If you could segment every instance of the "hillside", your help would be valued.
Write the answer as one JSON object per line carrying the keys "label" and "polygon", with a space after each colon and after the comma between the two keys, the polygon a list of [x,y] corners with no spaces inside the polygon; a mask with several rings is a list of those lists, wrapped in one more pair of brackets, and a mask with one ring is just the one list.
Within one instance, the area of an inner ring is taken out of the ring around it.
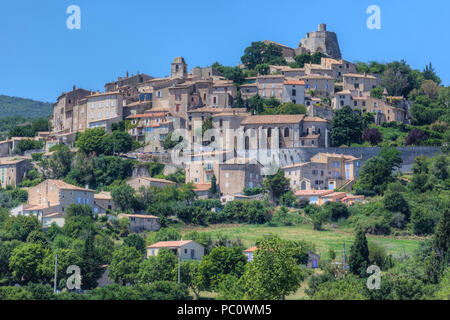
{"label": "hillside", "polygon": [[44,102],[21,98],[17,97],[13,97],[2,95],[0,95],[0,118],[6,118],[16,116],[21,116],[25,118],[29,118],[46,117],[52,114],[52,104]]}

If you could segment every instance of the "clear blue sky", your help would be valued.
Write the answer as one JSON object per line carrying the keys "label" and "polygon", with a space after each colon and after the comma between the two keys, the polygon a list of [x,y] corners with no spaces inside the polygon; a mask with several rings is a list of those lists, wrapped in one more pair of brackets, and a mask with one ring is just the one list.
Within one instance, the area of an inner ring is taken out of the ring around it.
{"label": "clear blue sky", "polygon": [[[103,90],[104,83],[116,79],[128,70],[131,74],[139,71],[154,76],[167,76],[173,57],[183,56],[190,67],[209,65],[216,61],[226,65],[237,65],[244,50],[252,41],[269,39],[295,48],[306,32],[315,30],[321,21],[327,24],[328,30],[336,32],[344,59],[351,60],[387,62],[398,59],[405,59],[412,67],[421,69],[431,61],[445,85],[450,85],[450,66],[448,62],[450,49],[448,15],[450,11],[450,0],[425,1],[381,0],[325,0],[317,1],[307,0],[130,0],[126,1],[110,0],[33,0],[0,0],[0,93],[52,102],[64,91],[70,90],[73,84],[86,89]],[[366,8],[373,3],[381,7],[382,30],[369,30],[366,26]],[[73,4],[80,6],[82,15],[81,30],[67,30],[66,25],[66,8]]]}

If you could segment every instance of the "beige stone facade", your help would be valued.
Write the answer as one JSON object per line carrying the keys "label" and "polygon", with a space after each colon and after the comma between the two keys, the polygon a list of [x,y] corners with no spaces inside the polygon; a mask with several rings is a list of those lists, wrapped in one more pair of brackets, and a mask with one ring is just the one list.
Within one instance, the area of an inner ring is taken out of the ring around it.
{"label": "beige stone facade", "polygon": [[0,187],[5,188],[9,186],[15,187],[22,182],[22,181],[26,176],[27,173],[32,167],[29,159],[23,158],[17,157],[19,158],[0,158]]}
{"label": "beige stone facade", "polygon": [[354,182],[358,177],[361,166],[361,159],[348,155],[323,153],[319,153],[312,157],[309,162],[299,163],[281,168],[285,172],[285,176],[290,179],[290,185],[292,190],[323,190],[327,189],[332,190],[342,187]]}

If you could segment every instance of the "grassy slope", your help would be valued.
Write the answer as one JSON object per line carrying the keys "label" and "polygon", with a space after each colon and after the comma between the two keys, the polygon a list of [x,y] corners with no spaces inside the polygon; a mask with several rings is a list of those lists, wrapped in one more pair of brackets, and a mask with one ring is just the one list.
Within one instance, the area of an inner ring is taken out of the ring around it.
{"label": "grassy slope", "polygon": [[[185,234],[193,230],[210,233],[213,237],[219,233],[234,238],[238,238],[242,240],[243,244],[247,247],[253,246],[257,240],[268,234],[273,234],[288,240],[305,240],[315,244],[316,250],[326,257],[328,257],[327,251],[332,248],[336,251],[338,259],[342,257],[343,251],[343,244],[346,244],[347,254],[353,241],[354,237],[350,230],[332,229],[325,231],[314,231],[311,225],[306,225],[283,227],[274,227],[250,225],[236,225],[230,226],[216,225],[218,226],[200,227],[185,227],[180,229],[181,233]],[[410,254],[419,246],[420,238],[408,237],[394,237],[374,236],[368,235],[368,241],[373,241],[385,247],[388,252],[394,255],[397,255],[405,253]]]}

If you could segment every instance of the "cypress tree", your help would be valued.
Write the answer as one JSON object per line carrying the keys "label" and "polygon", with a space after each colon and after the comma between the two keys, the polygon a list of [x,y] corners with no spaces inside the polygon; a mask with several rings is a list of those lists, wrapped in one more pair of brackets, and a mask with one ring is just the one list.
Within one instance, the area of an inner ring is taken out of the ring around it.
{"label": "cypress tree", "polygon": [[363,277],[366,275],[366,271],[369,264],[369,254],[368,245],[364,229],[359,228],[356,234],[355,240],[350,250],[349,265],[350,271],[356,275]]}

